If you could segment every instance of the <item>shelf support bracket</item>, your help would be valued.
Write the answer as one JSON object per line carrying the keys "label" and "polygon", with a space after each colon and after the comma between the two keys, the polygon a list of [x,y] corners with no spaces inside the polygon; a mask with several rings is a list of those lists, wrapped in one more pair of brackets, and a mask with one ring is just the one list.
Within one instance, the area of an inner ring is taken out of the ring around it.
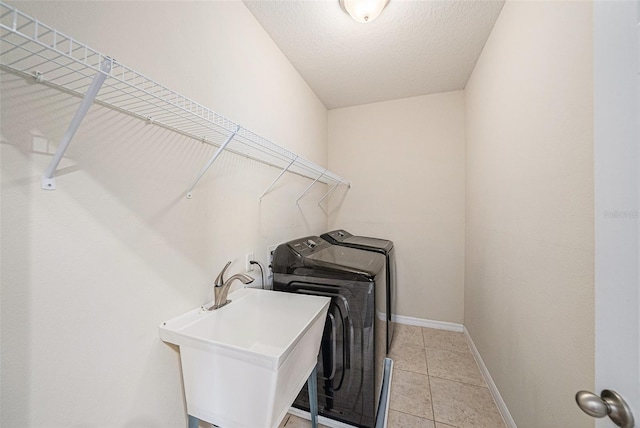
{"label": "shelf support bracket", "polygon": [[324,200],[331,195],[336,188],[342,183],[342,178],[341,180],[331,187],[329,191],[325,193],[325,195],[318,201],[317,205],[320,206],[320,205],[323,201]]}
{"label": "shelf support bracket", "polygon": [[72,139],[101,88],[112,67],[113,60],[110,58],[105,58],[100,65],[100,69],[96,74],[80,105],[66,131],[48,167],[43,176],[41,184],[42,189],[49,190],[56,190],[55,172],[67,149]]}
{"label": "shelf support bracket", "polygon": [[295,156],[291,161],[272,182],[267,188],[260,196],[259,199],[261,200],[276,183],[289,169],[295,162],[299,156]]}
{"label": "shelf support bracket", "polygon": [[327,171],[327,169],[326,169],[305,189],[296,200],[296,205],[302,197],[311,189],[314,184],[322,178]]}
{"label": "shelf support bracket", "polygon": [[189,188],[186,195],[187,199],[191,199],[193,190],[198,183],[215,161],[225,149],[239,131],[242,128],[237,124],[235,131],[232,132],[224,143],[219,147],[211,158],[202,170],[196,179],[193,183]]}

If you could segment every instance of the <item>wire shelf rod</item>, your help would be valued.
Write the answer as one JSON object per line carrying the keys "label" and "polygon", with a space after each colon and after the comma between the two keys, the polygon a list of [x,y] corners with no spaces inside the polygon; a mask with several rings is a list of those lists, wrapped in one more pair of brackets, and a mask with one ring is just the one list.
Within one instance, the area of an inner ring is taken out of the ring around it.
{"label": "wire shelf rod", "polygon": [[329,191],[327,191],[324,195],[317,203],[318,207],[323,202],[325,198],[329,197],[333,192],[342,182],[342,180],[340,180],[331,187]]}
{"label": "wire shelf rod", "polygon": [[317,177],[300,195],[296,200],[296,205],[302,197],[309,191],[318,180],[326,173],[326,169],[324,170],[321,175]]}
{"label": "wire shelf rod", "polygon": [[198,176],[194,182],[190,187],[187,192],[186,197],[191,200],[192,197],[192,191],[197,184],[200,180],[205,174],[215,161],[218,158],[240,129],[240,127],[238,124],[236,131],[231,134],[223,144],[219,147]]}
{"label": "wire shelf rod", "polygon": [[296,160],[298,158],[295,158],[291,160],[291,161],[280,173],[271,183],[260,196],[259,199],[262,200],[262,199],[265,195],[276,183],[289,169],[293,164]]}

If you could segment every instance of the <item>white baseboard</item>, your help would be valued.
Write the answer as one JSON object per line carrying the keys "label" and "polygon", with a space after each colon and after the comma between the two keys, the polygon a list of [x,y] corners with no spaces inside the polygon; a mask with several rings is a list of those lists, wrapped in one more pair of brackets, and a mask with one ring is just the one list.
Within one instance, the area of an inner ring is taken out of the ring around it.
{"label": "white baseboard", "polygon": [[463,327],[465,335],[473,356],[480,369],[490,392],[505,423],[508,428],[517,428],[516,424],[511,415],[495,384],[474,343],[467,329]]}
{"label": "white baseboard", "polygon": [[463,332],[464,328],[462,324],[440,321],[430,320],[424,319],[405,316],[396,315],[392,315],[392,321],[401,324],[405,324],[436,329],[452,331],[459,332]]}

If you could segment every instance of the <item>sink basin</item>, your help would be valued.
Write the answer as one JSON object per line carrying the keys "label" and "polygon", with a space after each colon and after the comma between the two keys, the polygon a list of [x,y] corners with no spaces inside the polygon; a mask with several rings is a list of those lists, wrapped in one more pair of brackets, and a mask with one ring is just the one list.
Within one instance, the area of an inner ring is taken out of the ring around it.
{"label": "sink basin", "polygon": [[225,428],[240,427],[277,427],[315,366],[330,298],[247,288],[243,288],[229,294],[231,303],[217,310],[209,311],[198,308],[163,323],[159,327],[161,340],[180,346],[183,380],[188,414],[202,420]]}

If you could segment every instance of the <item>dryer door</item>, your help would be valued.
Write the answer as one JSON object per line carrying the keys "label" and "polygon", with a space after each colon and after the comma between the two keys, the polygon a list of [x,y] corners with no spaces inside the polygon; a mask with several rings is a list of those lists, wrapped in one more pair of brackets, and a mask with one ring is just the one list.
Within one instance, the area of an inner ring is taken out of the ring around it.
{"label": "dryer door", "polygon": [[[369,392],[363,385],[365,378],[366,357],[364,352],[368,347],[369,339],[363,344],[363,320],[359,318],[363,311],[356,309],[357,302],[362,299],[357,290],[329,285],[291,282],[288,287],[291,292],[332,297],[329,309],[318,359],[318,402],[319,414],[334,419],[357,425],[363,424],[373,410],[373,400],[368,397]],[[305,386],[296,399],[294,406],[309,410],[307,386]]]}

